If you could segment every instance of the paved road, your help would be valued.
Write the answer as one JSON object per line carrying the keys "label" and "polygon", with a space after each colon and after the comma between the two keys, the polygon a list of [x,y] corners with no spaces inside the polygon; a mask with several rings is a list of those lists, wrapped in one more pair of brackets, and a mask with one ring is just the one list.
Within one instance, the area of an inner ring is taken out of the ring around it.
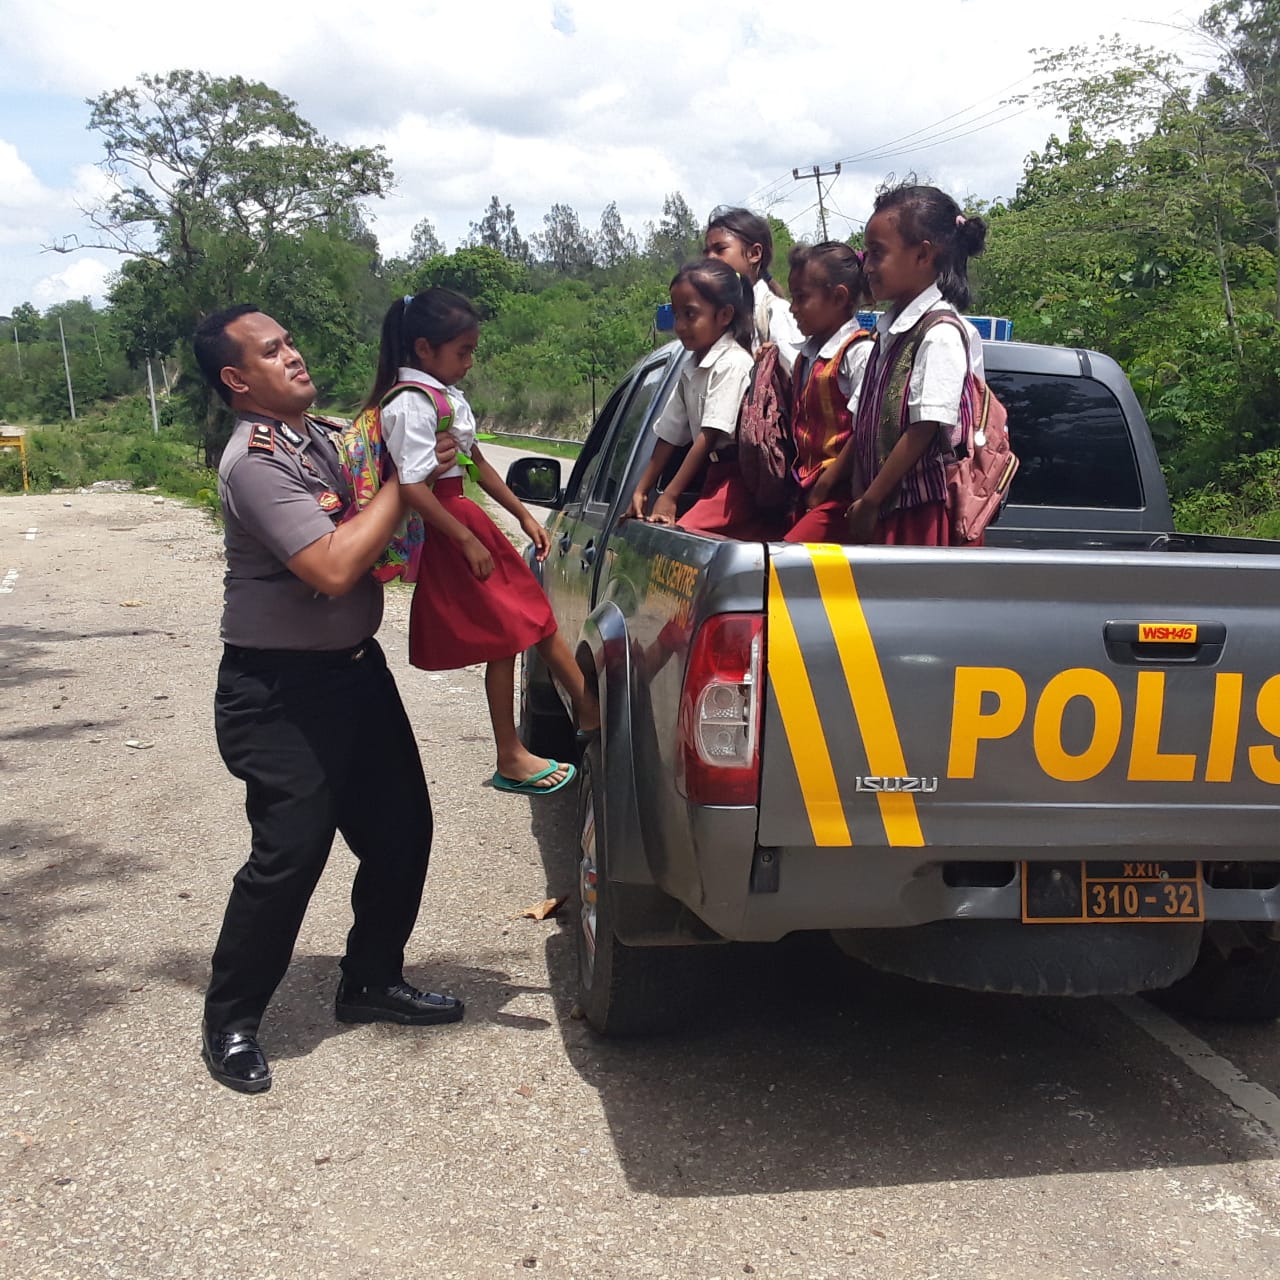
{"label": "paved road", "polygon": [[[271,1093],[247,1099],[213,1085],[196,1056],[199,998],[229,879],[247,847],[241,792],[219,764],[209,721],[221,572],[216,535],[200,513],[140,495],[0,499],[0,935],[4,1115],[0,1167],[0,1274],[7,1278],[444,1277],[904,1278],[1261,1277],[1280,1275],[1280,1059],[1276,1029],[1193,1028],[1215,1087],[1117,1005],[985,998],[887,980],[835,962],[819,943],[722,953],[725,984],[697,1028],[664,1042],[602,1045],[572,1015],[573,939],[566,922],[515,920],[518,910],[572,884],[573,797],[514,798],[484,786],[493,766],[478,670],[425,677],[404,664],[406,596],[393,593],[383,634],[421,740],[440,822],[427,898],[410,954],[411,976],[467,997],[465,1024],[425,1031],[335,1025],[329,1010],[347,917],[351,858],[337,849],[262,1035],[277,1070]],[[349,732],[354,708],[333,707],[334,732]]]}

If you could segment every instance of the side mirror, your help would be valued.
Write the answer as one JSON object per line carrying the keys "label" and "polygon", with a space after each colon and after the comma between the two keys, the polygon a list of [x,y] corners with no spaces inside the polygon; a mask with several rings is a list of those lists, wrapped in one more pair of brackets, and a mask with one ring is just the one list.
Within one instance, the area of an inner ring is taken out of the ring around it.
{"label": "side mirror", "polygon": [[509,466],[505,481],[513,494],[522,501],[551,509],[558,509],[562,504],[561,469],[559,460],[542,457],[520,458]]}

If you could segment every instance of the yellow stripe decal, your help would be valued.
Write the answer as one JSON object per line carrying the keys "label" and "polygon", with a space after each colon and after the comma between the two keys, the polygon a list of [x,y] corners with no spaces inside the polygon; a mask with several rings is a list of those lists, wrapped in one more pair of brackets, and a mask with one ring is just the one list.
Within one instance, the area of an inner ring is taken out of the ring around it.
{"label": "yellow stripe decal", "polygon": [[[883,777],[903,777],[908,772],[878,656],[856,588],[851,567],[843,547],[815,544],[809,546],[819,589],[830,623],[872,775]],[[922,847],[925,843],[919,822],[914,794],[881,792],[877,797],[889,847]]]}
{"label": "yellow stripe decal", "polygon": [[771,563],[768,620],[768,672],[780,713],[816,846],[847,846],[852,843],[819,714],[795,629],[783,595],[776,568]]}

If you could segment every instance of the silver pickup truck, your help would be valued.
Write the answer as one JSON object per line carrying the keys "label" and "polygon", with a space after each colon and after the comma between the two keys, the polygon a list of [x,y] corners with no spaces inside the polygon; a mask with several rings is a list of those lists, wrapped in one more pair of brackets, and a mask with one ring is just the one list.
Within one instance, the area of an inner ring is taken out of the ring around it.
{"label": "silver pickup truck", "polygon": [[[1198,1013],[1254,1020],[1280,1012],[1280,543],[1177,535],[1149,429],[1121,369],[1099,353],[1014,343],[986,344],[987,377],[1006,406],[1021,467],[1009,504],[984,549],[888,548],[742,543],[619,518],[653,446],[652,424],[672,390],[685,353],[674,343],[640,361],[604,406],[565,485],[555,460],[524,458],[508,474],[517,494],[553,508],[551,553],[538,571],[563,631],[600,694],[604,726],[581,763],[577,905],[581,1007],[596,1031],[621,1034],[658,1028],[676,1015],[700,944],[776,940],[796,930],[828,930],[843,950],[869,964],[917,979],[989,991],[1075,996],[1168,989],[1168,999]],[[520,720],[530,746],[562,750],[568,726],[562,696],[531,652],[523,668]]]}

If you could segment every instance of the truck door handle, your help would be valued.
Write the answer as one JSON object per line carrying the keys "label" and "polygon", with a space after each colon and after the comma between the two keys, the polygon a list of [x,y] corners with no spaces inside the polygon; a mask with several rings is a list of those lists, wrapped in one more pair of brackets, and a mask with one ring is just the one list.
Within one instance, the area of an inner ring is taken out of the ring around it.
{"label": "truck door handle", "polygon": [[584,572],[588,570],[595,560],[596,552],[593,543],[588,543],[583,549],[581,555],[581,568]]}
{"label": "truck door handle", "polygon": [[1218,622],[1152,621],[1126,621],[1108,621],[1104,627],[1104,642],[1108,656],[1113,662],[1123,665],[1184,665],[1213,666],[1220,660],[1226,640],[1226,625]]}
{"label": "truck door handle", "polygon": [[570,533],[566,532],[560,537],[558,545],[561,556],[567,553],[572,543],[572,538]]}

